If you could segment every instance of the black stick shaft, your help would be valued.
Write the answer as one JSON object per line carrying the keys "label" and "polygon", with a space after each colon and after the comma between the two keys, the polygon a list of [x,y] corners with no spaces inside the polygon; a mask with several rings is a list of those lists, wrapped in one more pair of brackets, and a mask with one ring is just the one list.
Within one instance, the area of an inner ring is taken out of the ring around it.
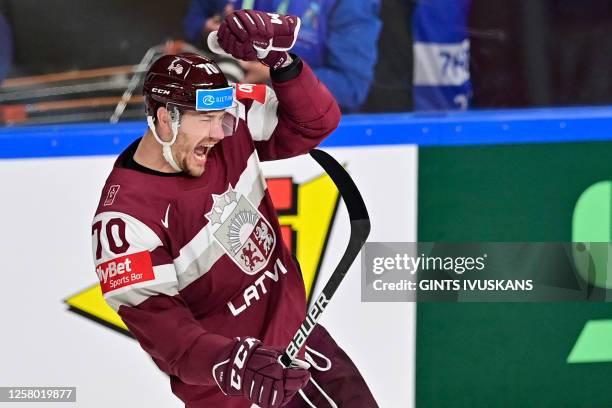
{"label": "black stick shaft", "polygon": [[285,367],[289,367],[315,326],[355,259],[358,255],[369,234],[370,228],[370,222],[366,207],[359,191],[351,178],[344,168],[330,155],[314,148],[309,154],[323,167],[337,187],[349,213],[351,231],[348,245],[346,250],[327,283],[309,311],[281,358],[281,362]]}

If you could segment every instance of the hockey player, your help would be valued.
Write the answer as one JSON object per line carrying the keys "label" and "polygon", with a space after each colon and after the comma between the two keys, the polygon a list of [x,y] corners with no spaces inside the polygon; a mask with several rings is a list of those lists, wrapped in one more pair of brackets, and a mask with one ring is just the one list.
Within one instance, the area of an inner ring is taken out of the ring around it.
{"label": "hockey player", "polygon": [[[259,60],[271,68],[272,86],[239,84],[232,88],[214,61],[191,53],[162,57],[153,64],[145,77],[144,90],[148,130],[119,156],[105,184],[92,225],[93,253],[103,295],[158,367],[170,376],[171,389],[190,408],[218,407],[247,408],[255,404],[261,407],[376,407],[376,403],[355,366],[321,326],[316,327],[293,367],[285,368],[277,360],[306,314],[305,288],[298,267],[282,242],[279,224],[261,170],[260,161],[283,159],[308,152],[337,127],[341,115],[334,99],[300,58],[277,49],[292,47],[300,21],[292,16],[270,15],[255,11],[237,11],[226,18],[218,33],[219,45],[238,59]],[[272,43],[276,51],[260,52]],[[252,45],[261,49],[258,55]]]}

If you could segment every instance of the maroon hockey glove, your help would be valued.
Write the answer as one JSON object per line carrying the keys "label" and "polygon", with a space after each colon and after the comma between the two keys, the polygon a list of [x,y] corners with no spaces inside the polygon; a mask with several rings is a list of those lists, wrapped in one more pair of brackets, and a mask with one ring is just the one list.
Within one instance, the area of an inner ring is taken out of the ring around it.
{"label": "maroon hockey glove", "polygon": [[216,364],[213,368],[213,376],[223,393],[230,396],[244,396],[252,402],[262,408],[274,408],[281,407],[288,403],[291,399],[309,380],[310,374],[307,369],[309,365],[305,363],[299,367],[285,368],[279,363],[279,357],[283,352],[275,349],[263,347],[260,341],[254,338],[246,337],[237,340],[229,356]]}
{"label": "maroon hockey glove", "polygon": [[226,16],[217,33],[217,41],[222,49],[238,59],[246,61],[258,60],[272,68],[277,68],[283,65],[288,59],[287,51],[291,49],[295,43],[300,26],[300,20],[297,16],[275,14],[252,10],[238,10]]}

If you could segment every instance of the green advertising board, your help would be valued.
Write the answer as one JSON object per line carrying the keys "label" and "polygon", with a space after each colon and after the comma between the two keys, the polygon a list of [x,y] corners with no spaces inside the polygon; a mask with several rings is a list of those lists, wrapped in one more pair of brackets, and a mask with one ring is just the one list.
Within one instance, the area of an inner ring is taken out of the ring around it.
{"label": "green advertising board", "polygon": [[[579,302],[573,303],[420,303],[417,308],[416,403],[417,408],[562,407],[612,407],[612,303]],[[419,149],[418,241],[471,242],[540,242],[609,241],[612,230],[612,142],[581,142],[571,143],[423,147]]]}

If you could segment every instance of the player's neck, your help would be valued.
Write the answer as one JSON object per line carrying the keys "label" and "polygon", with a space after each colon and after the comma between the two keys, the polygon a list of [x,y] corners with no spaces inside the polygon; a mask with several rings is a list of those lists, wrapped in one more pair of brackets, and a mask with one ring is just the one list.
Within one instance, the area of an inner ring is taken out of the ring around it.
{"label": "player's neck", "polygon": [[167,173],[177,173],[166,161],[163,157],[162,147],[155,139],[150,130],[147,130],[140,142],[133,157],[136,162],[137,163],[147,168],[157,171]]}

